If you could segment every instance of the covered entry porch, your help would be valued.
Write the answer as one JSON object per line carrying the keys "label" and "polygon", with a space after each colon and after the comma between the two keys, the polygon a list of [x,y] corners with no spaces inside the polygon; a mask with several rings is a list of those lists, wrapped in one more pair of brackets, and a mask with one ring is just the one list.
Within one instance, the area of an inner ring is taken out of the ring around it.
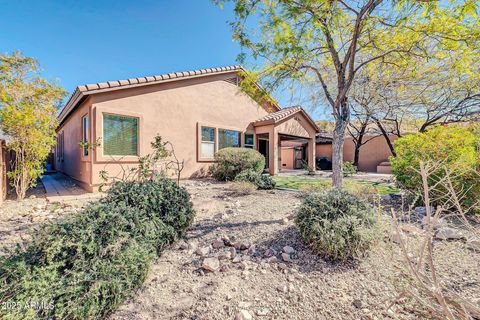
{"label": "covered entry porch", "polygon": [[269,114],[253,123],[256,139],[256,149],[265,156],[266,159],[268,172],[272,175],[276,175],[281,171],[282,165],[282,144],[287,145],[294,144],[294,149],[292,159],[294,168],[303,167],[303,163],[307,164],[309,168],[315,170],[315,155],[316,145],[315,140],[316,134],[320,131],[318,127],[306,112],[299,106],[286,108],[274,113]]}

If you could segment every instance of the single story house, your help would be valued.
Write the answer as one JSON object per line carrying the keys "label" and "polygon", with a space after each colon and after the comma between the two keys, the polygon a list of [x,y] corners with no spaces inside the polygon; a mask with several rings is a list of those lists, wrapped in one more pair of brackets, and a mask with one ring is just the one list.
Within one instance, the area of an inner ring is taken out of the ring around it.
{"label": "single story house", "polygon": [[[321,131],[308,114],[300,107],[280,108],[276,103],[268,101],[257,101],[239,89],[239,82],[245,71],[239,66],[226,67],[174,73],[78,86],[59,114],[59,125],[57,131],[57,146],[55,152],[55,169],[73,178],[86,190],[95,191],[101,183],[100,172],[107,169],[110,176],[117,176],[126,168],[137,165],[139,156],[152,152],[150,144],[157,134],[173,144],[177,157],[185,163],[182,178],[206,175],[216,152],[224,147],[244,147],[256,149],[266,157],[266,167],[271,175],[277,174],[281,168],[281,145],[286,141],[301,141],[304,146],[303,160],[314,166],[316,149],[315,144],[316,134]],[[99,143],[96,148],[82,148],[80,142]]]}

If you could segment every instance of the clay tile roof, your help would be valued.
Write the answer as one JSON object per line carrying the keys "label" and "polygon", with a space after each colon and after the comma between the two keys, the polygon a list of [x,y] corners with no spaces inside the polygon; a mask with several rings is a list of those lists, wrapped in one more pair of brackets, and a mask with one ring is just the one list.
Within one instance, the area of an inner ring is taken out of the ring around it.
{"label": "clay tile roof", "polygon": [[289,118],[294,115],[298,113],[302,113],[314,128],[320,133],[320,130],[311,117],[305,111],[301,106],[293,106],[291,107],[284,108],[276,112],[270,113],[259,119],[254,122],[255,126],[267,124],[274,124]]}
{"label": "clay tile roof", "polygon": [[[237,72],[242,72],[245,70],[240,66],[227,66],[229,67],[202,69],[184,72],[178,72],[154,76],[134,78],[126,80],[109,81],[100,83],[78,86],[72,94],[64,107],[58,117],[61,123],[75,108],[78,104],[82,102],[87,95],[109,91],[116,90],[165,82],[166,81],[180,80],[195,77],[207,76],[220,73]],[[276,105],[279,110],[281,108]]]}

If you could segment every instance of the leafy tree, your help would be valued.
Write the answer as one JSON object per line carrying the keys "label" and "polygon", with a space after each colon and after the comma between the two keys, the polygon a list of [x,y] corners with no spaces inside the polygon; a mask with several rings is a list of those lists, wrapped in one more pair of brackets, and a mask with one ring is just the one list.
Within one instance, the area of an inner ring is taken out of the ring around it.
{"label": "leafy tree", "polygon": [[23,199],[29,187],[34,186],[39,176],[43,173],[45,161],[55,143],[57,121],[56,117],[57,105],[63,97],[65,93],[61,87],[40,77],[39,66],[35,60],[24,56],[18,52],[11,54],[0,55],[0,128],[8,138],[7,145],[9,149],[14,151],[15,155],[12,160],[12,170],[8,173],[17,194],[17,199]]}
{"label": "leafy tree", "polygon": [[[344,135],[350,119],[349,91],[359,71],[374,63],[382,63],[400,69],[404,67],[412,56],[427,57],[432,54],[445,54],[476,49],[475,43],[471,40],[479,37],[476,13],[477,3],[471,0],[443,2],[429,1],[396,1],[374,0],[345,1],[341,0],[330,1],[324,0],[273,0],[269,1],[249,0],[213,0],[219,4],[234,2],[235,21],[231,22],[235,39],[252,53],[253,57],[264,65],[248,79],[255,80],[261,79],[265,89],[271,91],[293,81],[295,85],[300,86],[307,82],[316,84],[318,96],[323,94],[332,112],[335,123],[333,138],[333,185],[339,188],[342,184],[342,170]],[[327,76],[331,76],[335,79],[333,87],[327,82]],[[441,48],[435,52],[428,51],[431,48]],[[240,60],[246,56],[243,52]]]}

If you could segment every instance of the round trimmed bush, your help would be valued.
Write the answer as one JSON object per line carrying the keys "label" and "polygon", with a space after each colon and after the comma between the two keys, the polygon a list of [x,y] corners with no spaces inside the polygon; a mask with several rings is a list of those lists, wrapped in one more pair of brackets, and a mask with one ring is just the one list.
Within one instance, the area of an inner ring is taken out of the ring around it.
{"label": "round trimmed bush", "polygon": [[254,149],[246,148],[223,148],[215,154],[215,163],[209,168],[214,178],[221,181],[232,181],[240,173],[247,170],[252,170],[260,174],[263,172],[265,165],[265,159],[263,155]]}
{"label": "round trimmed bush", "polygon": [[295,222],[305,243],[312,247],[313,250],[323,257],[330,260],[338,260],[342,261],[363,256],[369,248],[381,235],[377,218],[372,207],[366,204],[348,192],[342,189],[334,188],[324,192],[308,194],[300,208]]}
{"label": "round trimmed bush", "polygon": [[43,226],[38,233],[34,234],[32,240],[19,247],[15,253],[7,257],[0,257],[0,304],[11,305],[11,308],[0,308],[0,318],[11,319],[99,319],[104,318],[141,286],[147,276],[151,264],[158,256],[162,249],[172,243],[182,235],[193,220],[194,213],[189,196],[185,189],[168,179],[161,179],[156,181],[136,182],[120,182],[114,185],[103,199],[91,204],[78,214],[65,221]]}
{"label": "round trimmed bush", "polygon": [[[393,173],[400,188],[407,190],[415,194],[423,194],[422,180],[419,172],[421,161],[427,164],[440,162],[444,166],[440,166],[430,174],[429,181],[431,186],[445,177],[445,167],[453,171],[451,177],[453,186],[458,192],[463,194],[462,203],[465,209],[470,208],[480,197],[480,132],[474,130],[474,126],[470,128],[459,126],[437,126],[423,133],[409,134],[395,141],[396,157],[389,157]],[[431,198],[435,205],[441,205],[442,201],[446,201],[445,194],[449,194],[442,183],[431,190]]]}

